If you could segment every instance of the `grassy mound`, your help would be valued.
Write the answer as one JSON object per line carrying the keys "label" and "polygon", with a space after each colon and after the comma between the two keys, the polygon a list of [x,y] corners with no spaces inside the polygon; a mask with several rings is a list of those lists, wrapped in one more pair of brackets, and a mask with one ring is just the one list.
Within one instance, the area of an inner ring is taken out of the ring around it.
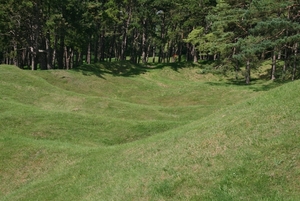
{"label": "grassy mound", "polygon": [[143,73],[132,76],[122,76],[106,72],[84,69],[79,69],[72,71],[23,71],[11,66],[0,66],[0,129],[0,200],[297,200],[300,196],[298,189],[300,188],[299,124],[300,118],[298,90],[300,82],[289,83],[268,91],[263,90],[273,87],[275,83],[266,83],[249,86],[234,85],[208,74],[197,74],[198,69],[194,68],[173,69],[168,67],[156,69],[145,69]]}

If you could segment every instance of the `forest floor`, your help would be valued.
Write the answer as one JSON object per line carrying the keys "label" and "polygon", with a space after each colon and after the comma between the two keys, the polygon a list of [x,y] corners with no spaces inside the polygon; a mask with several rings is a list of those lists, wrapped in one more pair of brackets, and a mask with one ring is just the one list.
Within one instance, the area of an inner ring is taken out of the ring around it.
{"label": "forest floor", "polygon": [[140,200],[300,200],[300,194],[300,114],[299,81],[284,83],[265,80],[265,67],[257,70],[250,85],[244,85],[240,74],[240,80],[233,79],[234,73],[226,75],[216,71],[212,74],[206,66],[180,63],[143,66],[138,66],[125,62],[115,62],[84,66],[71,70],[28,71],[12,66],[0,65],[0,201],[18,200]]}

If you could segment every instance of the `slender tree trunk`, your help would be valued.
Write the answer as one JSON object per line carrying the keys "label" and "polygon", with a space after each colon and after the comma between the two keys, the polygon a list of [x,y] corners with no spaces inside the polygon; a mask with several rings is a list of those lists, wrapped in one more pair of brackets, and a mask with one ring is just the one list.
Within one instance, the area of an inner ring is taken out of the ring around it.
{"label": "slender tree trunk", "polygon": [[23,69],[27,62],[27,48],[23,48],[21,57],[21,61],[20,68],[22,68]]}
{"label": "slender tree trunk", "polygon": [[74,66],[74,52],[72,48],[70,48],[69,56],[70,60],[69,58],[70,62],[70,65],[69,63],[70,67],[69,65],[70,69],[72,69]]}
{"label": "slender tree trunk", "polygon": [[[234,65],[235,71],[235,79],[238,80],[238,75],[239,65],[239,61],[237,59],[233,59],[235,62],[235,67]],[[233,56],[236,55],[236,47],[233,48],[233,49],[231,58],[235,57]]]}
{"label": "slender tree trunk", "polygon": [[36,52],[32,51],[31,58],[31,70],[37,70],[36,55],[37,55]]}
{"label": "slender tree trunk", "polygon": [[261,54],[261,60],[264,60],[265,58],[265,52],[264,50]]}
{"label": "slender tree trunk", "polygon": [[295,80],[296,74],[296,69],[297,63],[296,65],[297,59],[297,55],[298,51],[297,53],[298,45],[298,43],[295,43],[294,48],[294,56],[293,65],[292,80]]}
{"label": "slender tree trunk", "polygon": [[142,39],[143,37],[142,42],[142,62],[145,63],[147,62],[146,57],[147,56],[146,51],[145,43],[146,37],[145,39],[145,35],[143,32],[143,36]]}
{"label": "slender tree trunk", "polygon": [[146,60],[146,54],[147,56],[146,49],[146,21],[144,18],[143,22],[143,26],[142,41],[142,49],[141,47],[142,51],[142,62],[144,63],[148,62]]}
{"label": "slender tree trunk", "polygon": [[198,62],[198,58],[197,51],[195,46],[194,44],[192,48],[193,62],[196,63]]}
{"label": "slender tree trunk", "polygon": [[278,53],[277,60],[280,60],[281,58],[282,51],[280,50]]}
{"label": "slender tree trunk", "polygon": [[93,62],[96,63],[99,61],[99,48],[100,44],[99,46],[100,42],[100,37],[98,33],[96,33],[95,41],[94,50],[94,58]]}
{"label": "slender tree trunk", "polygon": [[91,64],[91,37],[89,37],[88,45],[87,49],[87,53],[86,58],[87,56],[86,60],[87,64]]}
{"label": "slender tree trunk", "polygon": [[106,55],[107,55],[105,49],[106,49],[105,38],[105,32],[103,29],[101,36],[101,41],[100,46],[101,50],[100,53],[101,51],[101,56],[100,60],[103,61],[105,61]]}
{"label": "slender tree trunk", "polygon": [[57,56],[56,52],[57,53],[56,49],[53,50],[52,59],[52,68],[55,68],[56,64],[56,54]]}
{"label": "slender tree trunk", "polygon": [[31,70],[35,70],[37,69],[37,65],[36,61],[38,53],[38,35],[39,31],[38,29],[38,25],[33,25],[32,28],[31,37],[30,35],[31,41],[30,39],[31,45],[30,49],[31,51]]}
{"label": "slender tree trunk", "polygon": [[154,45],[152,49],[152,62],[155,63],[155,61],[156,59],[155,60],[156,55],[155,51],[156,53],[156,46]]}
{"label": "slender tree trunk", "polygon": [[158,63],[162,63],[162,56],[163,58],[162,54],[163,50],[162,52],[162,47],[159,48],[158,62]]}
{"label": "slender tree trunk", "polygon": [[214,54],[213,59],[215,62],[217,59],[217,54]]}
{"label": "slender tree trunk", "polygon": [[283,70],[282,75],[283,73],[282,78],[283,81],[285,78],[287,66],[287,63],[288,51],[286,47],[284,50],[284,61]]}
{"label": "slender tree trunk", "polygon": [[114,38],[115,40],[115,36],[113,36],[111,40],[111,43],[109,44],[111,44],[109,48],[109,62],[113,61],[112,60],[114,49],[115,43]]}
{"label": "slender tree trunk", "polygon": [[45,41],[46,52],[47,56],[46,54],[47,67],[48,71],[50,69],[52,69],[52,51],[53,51],[50,44],[50,35],[49,31],[47,31]]}
{"label": "slender tree trunk", "polygon": [[186,61],[192,61],[194,59],[193,50],[193,45],[187,44],[186,59]]}
{"label": "slender tree trunk", "polygon": [[58,55],[58,68],[60,69],[64,69],[65,65],[64,67],[64,55],[65,41],[65,37],[64,33],[61,33],[60,38],[59,48]]}
{"label": "slender tree trunk", "polygon": [[5,52],[6,56],[5,54],[4,64],[10,65],[8,64],[10,64],[9,61],[9,57],[7,52]]}
{"label": "slender tree trunk", "polygon": [[271,76],[271,80],[275,80],[276,79],[275,75],[276,71],[276,56],[275,49],[273,52],[272,61]]}
{"label": "slender tree trunk", "polygon": [[250,84],[250,78],[251,80],[250,75],[250,60],[248,59],[246,63],[246,70],[245,74],[246,84]]}
{"label": "slender tree trunk", "polygon": [[146,60],[147,64],[149,60],[149,56],[151,45],[149,42],[147,49]]}
{"label": "slender tree trunk", "polygon": [[95,49],[95,58],[94,62],[96,63],[97,62],[105,60],[103,58],[103,46],[104,48],[103,40],[103,36],[101,32],[99,35],[98,33],[98,38],[97,42],[98,41],[96,46]]}
{"label": "slender tree trunk", "polygon": [[38,58],[40,66],[40,69],[43,70],[47,70],[47,58],[46,41],[47,41],[43,34],[40,35],[41,39],[40,39],[41,41],[39,47],[40,49],[38,51]]}
{"label": "slender tree trunk", "polygon": [[65,45],[64,49],[64,53],[65,65],[66,70],[69,70],[70,62],[68,50],[68,49]]}
{"label": "slender tree trunk", "polygon": [[132,5],[129,5],[128,12],[128,17],[125,23],[125,28],[123,33],[121,47],[120,56],[120,60],[126,60],[126,55],[125,55],[127,47],[128,34],[129,26],[131,21],[132,13]]}
{"label": "slender tree trunk", "polygon": [[179,40],[178,45],[179,49],[178,52],[179,50],[178,55],[179,53],[178,58],[178,62],[181,62],[182,60],[182,52],[183,46],[182,42],[179,42],[182,41],[183,41],[184,35],[183,37],[183,32],[181,35],[181,39]]}
{"label": "slender tree trunk", "polygon": [[31,64],[31,54],[30,49],[27,48],[26,51],[25,60],[24,61],[27,68],[30,68]]}
{"label": "slender tree trunk", "polygon": [[75,63],[76,67],[82,65],[82,55],[80,51],[76,51],[75,54],[76,58],[75,62],[76,61]]}
{"label": "slender tree trunk", "polygon": [[171,41],[168,41],[167,44],[166,55],[167,59],[167,63],[170,63],[171,51],[170,45]]}
{"label": "slender tree trunk", "polygon": [[240,69],[239,65],[239,61],[237,59],[236,61],[235,64],[236,62],[235,67],[235,79],[238,80],[238,76],[239,78],[238,73]]}
{"label": "slender tree trunk", "polygon": [[18,57],[17,58],[18,55],[17,44],[18,43],[14,42],[13,47],[13,65],[18,66],[19,66]]}

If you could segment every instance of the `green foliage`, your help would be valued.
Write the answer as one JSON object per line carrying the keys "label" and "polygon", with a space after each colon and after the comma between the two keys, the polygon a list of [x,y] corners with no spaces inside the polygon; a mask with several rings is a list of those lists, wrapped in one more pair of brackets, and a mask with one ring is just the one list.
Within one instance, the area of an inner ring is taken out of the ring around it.
{"label": "green foliage", "polygon": [[183,2],[178,0],[174,1],[165,0],[163,1],[135,0],[121,1],[117,0],[99,1],[83,1],[78,4],[78,0],[31,1],[27,0],[20,3],[14,0],[1,2],[0,15],[1,48],[0,52],[3,62],[16,65],[20,67],[31,66],[33,70],[39,66],[43,69],[59,68],[64,69],[70,69],[83,63],[83,57],[88,64],[100,61],[125,60],[129,58],[132,63],[149,62],[149,57],[158,58],[158,62],[174,62],[173,55],[178,55],[178,61],[213,60],[223,61],[229,69],[239,69],[249,61],[247,57],[263,60],[275,55],[286,62],[283,72],[291,71],[295,78],[298,66],[294,59],[299,52],[299,17],[298,13],[299,5],[297,1],[269,0],[240,1],[234,0],[206,0],[202,1],[190,0]]}
{"label": "green foliage", "polygon": [[204,29],[205,28],[202,27],[195,29],[190,32],[187,39],[185,41],[189,43],[192,43],[193,45],[202,44],[203,41],[200,39],[203,39]]}
{"label": "green foliage", "polygon": [[[201,28],[193,30],[185,41],[197,46],[201,55],[203,51],[213,55],[221,55],[219,59],[226,63],[231,60],[231,66],[237,69],[241,68],[239,63],[245,63],[251,61],[251,65],[255,67],[261,55],[269,51],[275,51],[276,56],[281,51],[287,51],[287,48],[293,49],[287,44],[295,44],[299,35],[299,22],[291,19],[293,9],[299,6],[292,3],[294,2],[278,1],[274,2],[268,1],[235,1],[224,0],[216,2],[217,4],[206,17],[206,25]],[[285,60],[291,59],[291,54],[287,53]],[[298,51],[294,49],[292,51]]]}

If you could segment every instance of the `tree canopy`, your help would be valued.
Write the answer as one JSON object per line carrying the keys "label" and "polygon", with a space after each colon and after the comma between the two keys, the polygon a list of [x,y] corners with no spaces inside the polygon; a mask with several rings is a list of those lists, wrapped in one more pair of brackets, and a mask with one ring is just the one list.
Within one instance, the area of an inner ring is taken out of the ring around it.
{"label": "tree canopy", "polygon": [[300,2],[295,0],[284,1],[280,0],[203,0],[199,1],[193,0],[182,1],[158,0],[151,1],[147,0],[54,0],[26,0],[22,1],[12,0],[0,0],[0,62],[8,64],[14,64],[21,68],[42,69],[69,69],[85,63],[92,63],[101,61],[128,60],[135,63],[142,62],[149,62],[149,58],[156,62],[169,62],[174,61],[174,55],[178,56],[178,61],[218,60],[225,63],[235,70],[239,70],[241,66],[246,66],[245,80],[250,83],[250,69],[254,67],[257,60],[272,59],[272,68],[270,72],[270,79],[278,78],[277,67],[278,61],[282,61],[281,77],[289,73],[292,79],[296,79],[299,60],[300,20]]}

